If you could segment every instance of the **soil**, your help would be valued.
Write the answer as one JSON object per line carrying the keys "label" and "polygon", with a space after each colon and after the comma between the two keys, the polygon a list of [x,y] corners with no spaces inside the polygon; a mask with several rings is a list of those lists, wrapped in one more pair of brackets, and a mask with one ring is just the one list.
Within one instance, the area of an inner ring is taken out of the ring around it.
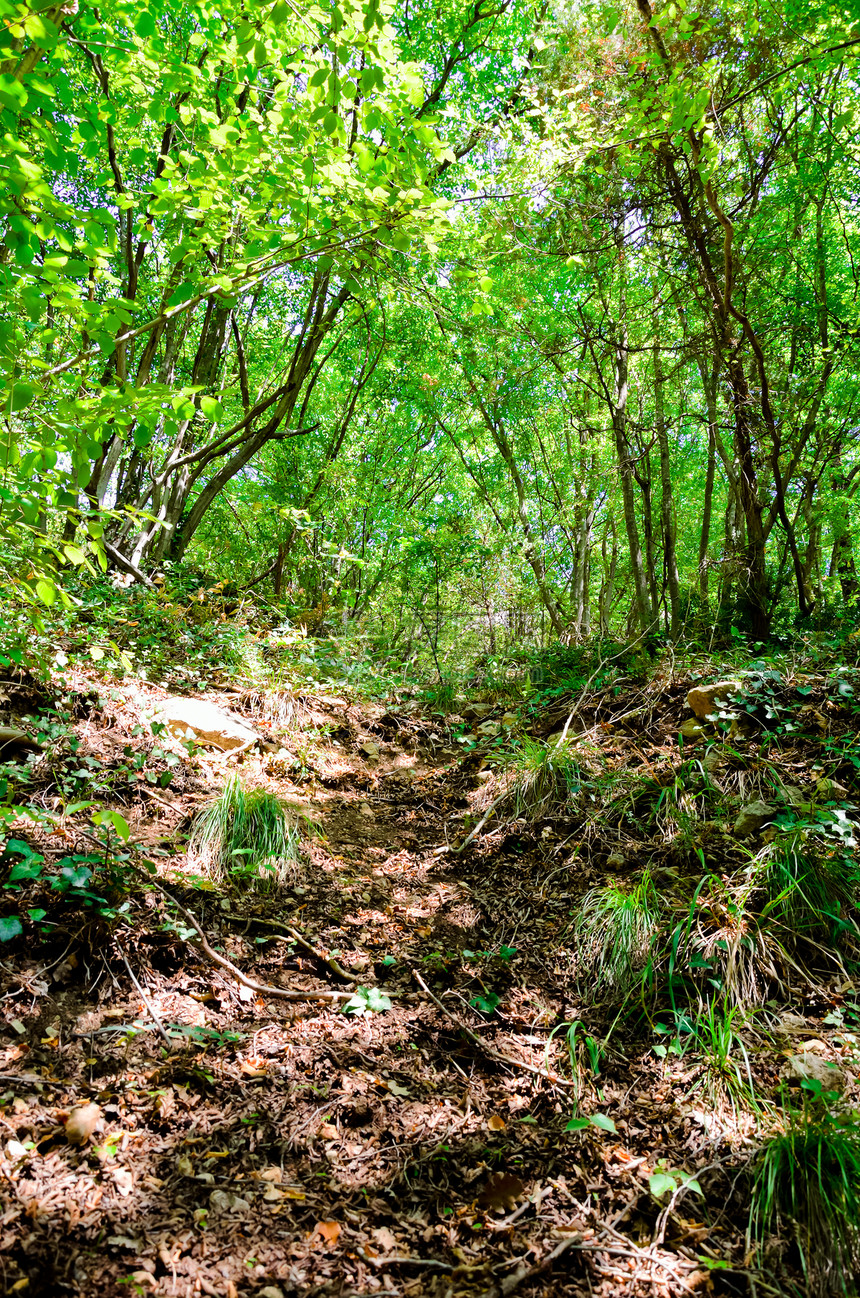
{"label": "soil", "polygon": [[[572,922],[583,894],[596,883],[633,877],[648,860],[667,886],[710,869],[734,870],[744,854],[721,823],[706,824],[681,851],[657,813],[644,815],[635,799],[598,820],[581,813],[532,821],[499,812],[464,850],[457,850],[501,786],[486,762],[502,741],[489,735],[466,755],[449,719],[352,705],[338,698],[268,701],[224,692],[213,697],[268,734],[270,752],[233,759],[184,755],[168,788],[131,777],[113,784],[112,803],[131,825],[128,868],[152,861],[162,890],[133,885],[125,912],[108,921],[85,907],[63,906],[38,883],[13,900],[48,915],[4,947],[0,1009],[0,1290],[27,1295],[258,1295],[541,1295],[747,1294],[757,1271],[745,1239],[755,1124],[744,1108],[709,1088],[695,1058],[654,1052],[659,1039],[640,1008],[596,1004],[578,965]],[[319,828],[283,889],[223,888],[192,877],[184,852],[190,818],[237,760],[244,780],[267,785],[302,809]],[[667,787],[680,759],[675,735],[683,715],[684,682],[663,682],[584,707],[575,726],[600,745],[605,765]],[[765,1102],[777,1094],[784,1060],[805,1041],[832,1063],[853,1064],[852,1047],[834,1012],[850,1001],[853,985],[835,968],[828,980],[770,990],[769,1031],[745,1036],[757,1092]],[[80,751],[119,771],[127,744],[170,747],[169,741],[129,737],[158,690],[122,690],[76,721]],[[58,821],[51,835],[19,821],[12,829],[51,859],[93,847],[85,816]],[[170,897],[192,912],[214,949],[258,983],[308,995],[290,1001],[250,990],[201,951]],[[391,1007],[354,1014],[313,994],[376,988]],[[755,743],[741,768],[723,770],[723,785],[754,795],[758,773]],[[286,925],[356,978],[347,983],[277,926]],[[585,1035],[607,1041],[597,1076],[582,1066]],[[89,1104],[94,1129],[74,1144],[68,1115]],[[780,752],[786,772],[809,764],[801,742]],[[564,723],[561,710],[537,719],[546,732]],[[650,1177],[663,1172],[670,1188],[655,1198]],[[577,1114],[603,1122],[566,1130]],[[759,1277],[757,1293],[778,1292]]]}

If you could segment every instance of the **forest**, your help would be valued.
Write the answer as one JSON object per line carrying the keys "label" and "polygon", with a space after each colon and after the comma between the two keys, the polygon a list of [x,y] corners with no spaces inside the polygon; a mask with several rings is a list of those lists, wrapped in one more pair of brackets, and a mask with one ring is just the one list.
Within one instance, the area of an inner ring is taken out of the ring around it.
{"label": "forest", "polygon": [[0,0],[0,1292],[44,1296],[558,1298],[857,1298],[860,1275],[860,10],[848,0],[221,0]]}

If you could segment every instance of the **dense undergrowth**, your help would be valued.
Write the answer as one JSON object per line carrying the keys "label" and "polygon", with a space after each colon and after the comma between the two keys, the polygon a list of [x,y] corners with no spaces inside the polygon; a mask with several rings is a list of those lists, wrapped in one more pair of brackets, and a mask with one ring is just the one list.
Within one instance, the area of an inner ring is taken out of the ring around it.
{"label": "dense undergrowth", "polygon": [[[318,695],[337,708],[377,706],[397,729],[399,716],[442,728],[467,795],[456,851],[475,853],[475,868],[512,838],[536,863],[536,911],[562,888],[568,911],[543,953],[563,969],[576,1014],[551,1019],[541,1067],[567,1084],[566,1132],[616,1130],[604,1098],[605,1079],[647,1056],[667,1078],[682,1077],[684,1102],[704,1111],[702,1143],[686,1171],[653,1157],[649,1193],[662,1212],[692,1196],[714,1211],[695,1168],[731,1164],[746,1218],[747,1272],[816,1294],[853,1293],[860,1240],[860,1125],[855,1110],[860,1052],[860,874],[856,837],[860,796],[860,645],[819,639],[715,653],[599,644],[486,658],[429,683],[410,680],[354,639],[310,636],[275,607],[190,580],[147,590],[96,585],[24,648],[5,643],[7,707],[26,740],[0,757],[0,814],[5,822],[3,939],[11,960],[20,941],[51,946],[82,915],[102,942],[147,930],[147,880],[170,866],[164,848],[138,849],[130,815],[143,785],[156,797],[182,793],[198,749],[177,747],[144,709],[125,742],[97,755],[83,737],[135,685],[180,693],[225,690],[279,730],[280,740],[254,780],[232,772],[182,832],[191,887],[225,895],[285,897],[308,864],[317,827],[263,777],[285,770],[298,788],[324,782],[337,724],[311,724],[307,710]],[[508,994],[516,946],[503,941],[494,949],[425,951],[437,988],[456,987],[482,1021],[494,1023]],[[735,682],[694,734],[685,739],[679,724],[688,688],[720,677]],[[785,1019],[800,1012],[829,1027],[832,1037],[810,1049],[802,1031],[787,1049]],[[350,1005],[361,1014],[383,1013],[392,1003],[378,988],[360,986]],[[745,1270],[736,1259],[711,1257],[708,1273]],[[167,932],[189,935],[176,912],[160,916]],[[48,845],[57,834],[70,848],[60,855]]]}

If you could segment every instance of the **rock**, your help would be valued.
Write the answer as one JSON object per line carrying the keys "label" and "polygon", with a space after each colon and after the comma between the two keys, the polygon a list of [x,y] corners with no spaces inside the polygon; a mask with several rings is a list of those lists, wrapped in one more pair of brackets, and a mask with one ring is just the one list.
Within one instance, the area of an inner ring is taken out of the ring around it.
{"label": "rock", "polygon": [[367,803],[365,802],[360,804],[359,810],[362,815],[369,818],[375,818],[375,813],[372,807]]}
{"label": "rock", "polygon": [[816,783],[816,790],[819,795],[826,798],[844,798],[849,796],[849,790],[843,785],[836,781],[826,778],[820,778]]}
{"label": "rock", "polygon": [[0,726],[0,761],[7,760],[12,757],[14,751],[42,751],[42,745],[24,731],[16,727],[10,726]]}
{"label": "rock", "polygon": [[376,761],[380,755],[380,749],[378,744],[371,740],[363,742],[360,746],[360,750],[369,758]]}
{"label": "rock", "polygon": [[65,1123],[65,1131],[68,1141],[73,1144],[80,1145],[85,1144],[102,1124],[102,1111],[96,1103],[90,1103],[73,1109]]}
{"label": "rock", "polygon": [[494,736],[498,735],[501,729],[501,723],[492,721],[485,721],[477,727],[478,733],[485,736]]}
{"label": "rock", "polygon": [[464,719],[468,721],[478,719],[485,716],[492,711],[492,706],[485,703],[470,703],[461,709],[461,714]]}
{"label": "rock", "polygon": [[722,755],[717,749],[711,748],[702,759],[702,766],[707,773],[713,774],[719,770],[723,765],[723,759]]}
{"label": "rock", "polygon": [[808,1049],[788,1059],[783,1070],[783,1077],[787,1080],[801,1082],[806,1081],[819,1082],[824,1091],[843,1090],[845,1083],[845,1071],[837,1065],[828,1063],[824,1058]]}
{"label": "rock", "polygon": [[699,720],[705,720],[717,713],[717,705],[721,702],[727,700],[730,695],[741,692],[743,688],[742,683],[737,680],[726,680],[710,685],[696,686],[687,693],[687,704]]}
{"label": "rock", "polygon": [[260,735],[237,716],[204,700],[176,696],[167,699],[159,708],[154,720],[165,725],[172,735],[181,739],[190,739],[201,745],[229,751],[247,747],[262,741]]}
{"label": "rock", "polygon": [[518,721],[517,715],[510,712],[505,712],[502,718],[502,725],[507,728],[512,728],[516,726]]}
{"label": "rock", "polygon": [[619,852],[613,852],[607,859],[606,864],[607,868],[616,869],[623,867],[625,864],[625,856]]}
{"label": "rock", "polygon": [[697,741],[704,737],[707,732],[705,727],[695,718],[687,718],[679,728],[679,734],[688,743]]}
{"label": "rock", "polygon": [[776,815],[776,809],[761,801],[756,801],[743,806],[740,810],[735,821],[733,829],[735,836],[741,838],[750,836],[759,830]]}

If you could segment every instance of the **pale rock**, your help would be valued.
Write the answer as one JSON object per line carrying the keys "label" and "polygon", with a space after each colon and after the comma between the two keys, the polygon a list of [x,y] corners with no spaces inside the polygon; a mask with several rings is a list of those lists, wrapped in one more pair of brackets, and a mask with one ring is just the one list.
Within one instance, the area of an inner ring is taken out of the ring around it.
{"label": "pale rock", "polygon": [[832,1064],[813,1051],[807,1049],[787,1059],[782,1076],[787,1080],[819,1082],[825,1091],[843,1089],[845,1084],[845,1071],[837,1065]]}
{"label": "pale rock", "polygon": [[828,798],[844,798],[849,796],[849,790],[843,785],[836,781],[826,778],[820,778],[816,783],[816,790],[819,795]]}
{"label": "pale rock", "polygon": [[777,810],[762,801],[754,801],[742,807],[738,814],[733,827],[733,833],[740,838],[748,837],[754,834],[775,816]]}
{"label": "pale rock", "polygon": [[166,700],[160,705],[154,720],[164,725],[175,738],[192,740],[198,744],[226,751],[249,747],[261,740],[261,736],[236,715],[203,700],[174,696]]}
{"label": "pale rock", "polygon": [[360,804],[359,810],[362,815],[369,818],[375,818],[375,813],[372,807],[367,803],[365,802]]}
{"label": "pale rock", "polygon": [[376,761],[380,755],[380,749],[378,744],[371,740],[363,742],[360,746],[360,750],[369,758]]}
{"label": "pale rock", "polygon": [[625,864],[625,858],[623,854],[619,852],[613,852],[607,859],[606,864],[607,868],[614,869],[622,868]]}
{"label": "pale rock", "polygon": [[492,711],[492,706],[488,704],[475,702],[467,705],[461,709],[461,714],[466,721],[475,720],[485,716]]}
{"label": "pale rock", "polygon": [[718,704],[728,699],[730,695],[741,692],[743,687],[741,682],[736,680],[726,680],[713,684],[696,686],[687,693],[687,704],[699,720],[705,720],[716,713]]}
{"label": "pale rock", "polygon": [[702,759],[702,765],[705,771],[710,774],[714,774],[723,766],[724,760],[722,755],[717,749],[711,748]]}
{"label": "pale rock", "polygon": [[510,712],[505,712],[502,718],[502,725],[507,728],[512,728],[516,726],[518,721],[517,715]]}
{"label": "pale rock", "polygon": [[703,738],[707,732],[704,726],[696,718],[687,718],[679,728],[679,735],[683,737],[688,743],[695,742]]}
{"label": "pale rock", "polygon": [[500,723],[492,721],[485,721],[477,727],[478,733],[485,736],[495,736],[499,734],[501,727]]}
{"label": "pale rock", "polygon": [[102,1124],[102,1110],[95,1102],[75,1108],[71,1113],[65,1123],[66,1136],[70,1143],[81,1145],[87,1142],[94,1133]]}

